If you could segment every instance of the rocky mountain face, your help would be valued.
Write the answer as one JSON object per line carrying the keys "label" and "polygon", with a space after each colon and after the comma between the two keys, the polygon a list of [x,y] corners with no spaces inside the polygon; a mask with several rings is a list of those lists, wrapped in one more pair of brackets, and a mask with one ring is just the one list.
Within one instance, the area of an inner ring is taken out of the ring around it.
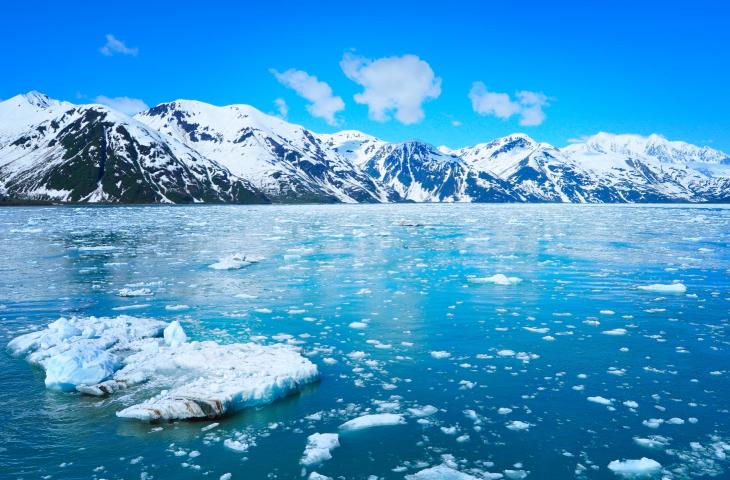
{"label": "rocky mountain face", "polygon": [[205,203],[464,202],[568,202],[591,203],[655,202],[730,202],[730,156],[711,148],[670,141],[660,136],[616,135],[601,133],[559,149],[519,133],[458,150],[438,148],[417,140],[392,144],[352,129],[332,134],[317,134],[246,105],[215,106],[187,99],[161,104],[131,118],[103,105],[79,105],[53,100],[35,91],[0,102],[0,200],[18,202],[42,201],[124,203]]}
{"label": "rocky mountain face", "polygon": [[76,106],[55,101],[36,93],[14,97],[0,104],[0,193],[9,199],[42,200],[69,202],[137,203],[260,203],[269,200],[246,180],[231,174],[227,169],[179,143],[164,137],[158,132],[105,106],[97,105]]}
{"label": "rocky mountain face", "polygon": [[248,105],[235,105],[220,107],[194,101],[177,101],[157,106],[136,116],[138,120],[226,167],[234,174],[247,179],[274,201],[288,203],[311,202],[323,203],[338,202],[384,202],[401,200],[398,196],[372,179],[346,158],[326,147],[318,136],[304,128],[265,114]]}

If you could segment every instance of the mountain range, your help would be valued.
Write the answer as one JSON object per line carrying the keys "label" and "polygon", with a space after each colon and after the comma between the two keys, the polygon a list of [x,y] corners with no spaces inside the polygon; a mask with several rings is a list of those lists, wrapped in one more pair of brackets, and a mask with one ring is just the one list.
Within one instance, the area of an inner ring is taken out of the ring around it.
{"label": "mountain range", "polygon": [[321,135],[246,105],[215,106],[198,101],[180,100],[161,104],[131,117],[100,104],[77,105],[55,100],[35,91],[0,102],[0,202],[133,203],[295,203],[488,202],[661,203],[671,202],[718,203],[730,201],[730,156],[719,151],[659,137],[600,133],[560,148],[517,134],[454,150],[415,140],[393,143],[353,130]]}

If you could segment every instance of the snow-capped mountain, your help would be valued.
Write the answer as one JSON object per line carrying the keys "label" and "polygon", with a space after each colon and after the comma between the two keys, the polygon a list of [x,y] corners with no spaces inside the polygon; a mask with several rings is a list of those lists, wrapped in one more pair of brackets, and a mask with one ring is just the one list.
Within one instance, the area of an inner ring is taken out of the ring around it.
{"label": "snow-capped mountain", "polygon": [[35,91],[0,102],[0,196],[16,200],[38,200],[72,202],[166,203],[212,202],[251,203],[267,202],[267,198],[245,180],[233,175],[226,169],[179,143],[163,137],[160,133],[127,116],[101,105],[76,105],[55,101]]}
{"label": "snow-capped mountain", "polygon": [[716,150],[668,140],[661,136],[615,135],[602,132],[560,149],[519,133],[455,150],[416,141],[391,143],[352,129],[331,134],[317,134],[246,105],[215,106],[187,99],[164,103],[132,118],[103,105],[76,105],[55,100],[35,91],[0,101],[0,200],[29,201],[152,203],[222,202],[238,203],[283,202],[577,202],[600,203],[643,202],[730,202],[730,156]]}
{"label": "snow-capped mountain", "polygon": [[354,164],[362,167],[380,148],[388,143],[375,137],[355,130],[345,130],[331,134],[320,134],[319,137],[322,140],[324,148],[331,150],[346,158]]}
{"label": "snow-capped mountain", "polygon": [[642,137],[635,135],[614,135],[602,133],[560,150],[546,143],[539,143],[523,134],[515,134],[486,143],[453,151],[475,169],[489,172],[509,183],[514,193],[525,201],[610,203],[619,202],[694,202],[727,201],[730,197],[728,178],[730,169],[727,155],[712,149],[696,147],[682,142],[671,142],[657,135]]}
{"label": "snow-capped mountain", "polygon": [[200,154],[225,166],[235,174],[249,180],[275,202],[383,202],[399,200],[398,196],[373,180],[345,157],[326,147],[317,135],[302,127],[263,113],[249,105],[232,105],[220,107],[196,101],[181,100],[159,105],[136,116],[138,120],[195,150]]}
{"label": "snow-capped mountain", "polygon": [[470,168],[460,157],[443,153],[431,145],[417,141],[390,144],[384,144],[363,163],[365,172],[393,189],[404,199],[417,202],[508,202],[517,200],[502,181],[485,171],[481,172]]}
{"label": "snow-capped mountain", "polygon": [[665,202],[680,201],[703,202],[725,202],[730,200],[730,156],[707,147],[699,147],[682,142],[670,141],[658,135],[644,137],[636,135],[618,135],[599,133],[580,142],[569,145],[561,150],[564,156],[578,165],[599,183],[612,189],[625,201],[654,201]]}

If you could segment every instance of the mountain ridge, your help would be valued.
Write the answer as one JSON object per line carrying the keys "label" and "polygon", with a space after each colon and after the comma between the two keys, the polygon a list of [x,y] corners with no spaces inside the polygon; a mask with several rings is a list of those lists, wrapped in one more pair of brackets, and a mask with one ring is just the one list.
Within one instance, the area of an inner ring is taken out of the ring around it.
{"label": "mountain ridge", "polygon": [[0,102],[0,199],[84,203],[246,203],[520,202],[565,202],[588,203],[667,202],[705,203],[730,201],[730,156],[721,151],[653,135],[599,133],[559,148],[520,132],[458,149],[439,148],[420,140],[389,142],[353,129],[322,135],[244,104],[217,106],[194,100],[179,100],[163,103],[131,117],[100,104],[76,105],[55,100],[35,90]]}

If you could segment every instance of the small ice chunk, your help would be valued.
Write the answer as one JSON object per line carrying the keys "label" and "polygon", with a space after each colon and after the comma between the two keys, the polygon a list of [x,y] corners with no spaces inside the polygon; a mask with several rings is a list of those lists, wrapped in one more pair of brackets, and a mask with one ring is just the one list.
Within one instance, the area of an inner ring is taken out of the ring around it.
{"label": "small ice chunk", "polygon": [[318,473],[319,472],[311,472],[308,478],[308,480],[332,480],[332,478]]}
{"label": "small ice chunk", "polygon": [[171,347],[176,347],[183,344],[187,341],[187,336],[179,322],[180,321],[173,321],[165,328],[163,334],[164,340],[167,345]]}
{"label": "small ice chunk", "polygon": [[605,335],[614,336],[621,336],[626,334],[628,330],[621,328],[616,328],[614,329],[601,332]]}
{"label": "small ice chunk", "polygon": [[609,399],[605,398],[601,396],[590,396],[586,399],[591,402],[596,403],[607,406],[611,406],[613,403],[613,401]]}
{"label": "small ice chunk", "polygon": [[422,407],[418,407],[408,408],[408,412],[415,417],[426,417],[434,414],[439,410],[434,406],[430,405],[426,405]]}
{"label": "small ice chunk", "polygon": [[521,278],[512,276],[512,277],[500,273],[494,275],[490,277],[469,277],[469,281],[473,283],[488,283],[505,286],[514,285],[519,283],[523,280]]}
{"label": "small ice chunk", "polygon": [[686,293],[687,287],[683,283],[678,282],[670,284],[659,284],[643,285],[636,287],[641,290],[659,293]]}
{"label": "small ice chunk", "polygon": [[519,431],[528,430],[532,425],[532,424],[525,422],[517,420],[507,423],[506,426],[507,428],[514,431]]}
{"label": "small ice chunk", "polygon": [[447,351],[431,351],[430,354],[433,358],[438,359],[443,359],[451,357],[451,353]]}
{"label": "small ice chunk", "polygon": [[130,297],[151,296],[155,294],[148,288],[140,288],[136,289],[128,288],[121,288],[117,293],[118,296],[123,297]]}
{"label": "small ice chunk", "polygon": [[209,265],[209,268],[216,270],[235,270],[243,268],[250,265],[255,262],[260,261],[260,257],[247,256],[239,253],[229,255],[222,258],[217,262]]}
{"label": "small ice chunk", "polygon": [[389,426],[405,424],[406,422],[402,415],[390,413],[382,413],[378,414],[370,414],[361,416],[350,420],[339,426],[340,430],[347,431],[352,431],[381,426]]}
{"label": "small ice chunk", "polygon": [[456,470],[446,465],[440,465],[422,470],[414,474],[405,476],[406,480],[477,480],[477,477]]}
{"label": "small ice chunk", "polygon": [[306,446],[300,464],[307,466],[316,465],[332,458],[331,451],[340,446],[339,441],[339,435],[335,433],[314,433],[308,437]]}
{"label": "small ice chunk", "polygon": [[634,459],[621,461],[617,460],[612,461],[608,464],[608,468],[616,474],[629,478],[653,475],[660,472],[662,467],[660,463],[652,459],[644,457],[638,460]]}

